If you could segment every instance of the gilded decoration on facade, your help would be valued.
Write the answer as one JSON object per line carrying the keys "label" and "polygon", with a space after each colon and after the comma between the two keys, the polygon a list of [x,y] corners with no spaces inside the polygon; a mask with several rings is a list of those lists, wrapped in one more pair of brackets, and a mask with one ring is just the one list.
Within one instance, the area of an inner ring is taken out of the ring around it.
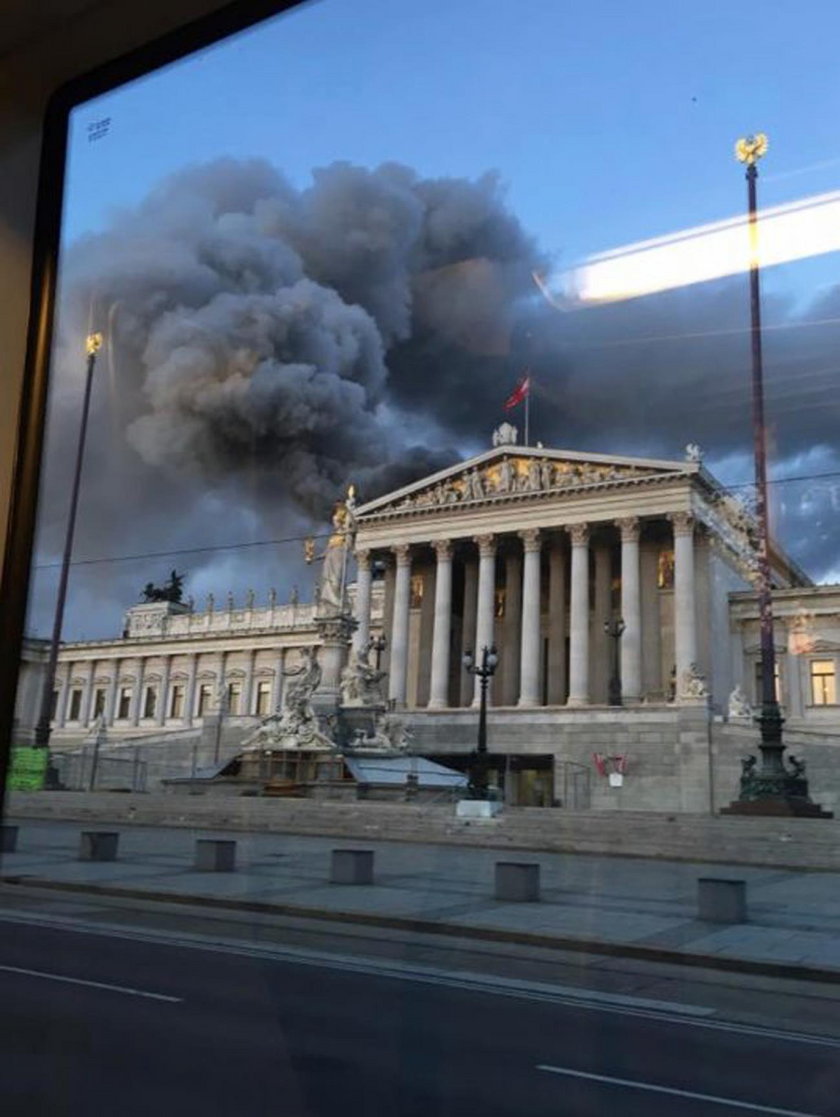
{"label": "gilded decoration on facade", "polygon": [[440,481],[432,487],[404,497],[396,506],[397,510],[443,507],[456,504],[502,498],[517,495],[536,494],[643,477],[655,472],[632,466],[620,466],[582,462],[560,461],[532,456],[507,455],[485,467],[473,466],[460,475]]}

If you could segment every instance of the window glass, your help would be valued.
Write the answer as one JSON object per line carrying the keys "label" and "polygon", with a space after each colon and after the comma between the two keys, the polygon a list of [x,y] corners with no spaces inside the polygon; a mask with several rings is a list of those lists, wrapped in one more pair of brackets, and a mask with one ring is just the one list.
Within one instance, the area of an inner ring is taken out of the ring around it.
{"label": "window glass", "polygon": [[[838,915],[840,742],[840,392],[840,8],[823,0],[793,4],[514,0],[321,0],[139,76],[115,63],[123,84],[71,86],[59,241],[48,405],[28,612],[16,706],[9,815],[21,841],[0,869],[0,974],[13,1017],[9,1111],[278,1114],[661,1114],[710,1108],[825,1117],[838,1111]],[[28,1059],[33,1038],[58,1050],[49,1074]],[[47,180],[45,230],[60,185]],[[2,934],[31,911],[27,935]]]}
{"label": "window glass", "polygon": [[815,660],[810,663],[811,687],[812,701],[814,705],[836,704],[836,666],[834,660]]}

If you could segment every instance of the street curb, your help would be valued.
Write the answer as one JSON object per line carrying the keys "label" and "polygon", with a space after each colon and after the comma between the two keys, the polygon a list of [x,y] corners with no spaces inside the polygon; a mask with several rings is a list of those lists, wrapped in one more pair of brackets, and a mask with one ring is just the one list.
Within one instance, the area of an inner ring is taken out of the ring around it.
{"label": "street curb", "polygon": [[538,947],[570,952],[677,965],[692,968],[840,985],[840,969],[821,969],[814,966],[736,958],[627,943],[613,943],[603,940],[520,932],[405,917],[307,907],[299,905],[228,899],[203,895],[182,895],[151,890],[72,882],[59,882],[41,878],[9,875],[0,877],[0,884],[18,887],[150,901],[213,909],[312,919],[335,923],[345,923],[454,938],[470,938],[482,941]]}

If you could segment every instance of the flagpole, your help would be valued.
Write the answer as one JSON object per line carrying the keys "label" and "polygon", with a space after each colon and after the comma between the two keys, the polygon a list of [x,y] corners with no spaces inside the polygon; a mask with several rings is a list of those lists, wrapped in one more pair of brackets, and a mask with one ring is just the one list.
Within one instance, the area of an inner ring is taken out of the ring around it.
{"label": "flagpole", "polygon": [[530,444],[530,381],[525,399],[525,445],[527,448]]}

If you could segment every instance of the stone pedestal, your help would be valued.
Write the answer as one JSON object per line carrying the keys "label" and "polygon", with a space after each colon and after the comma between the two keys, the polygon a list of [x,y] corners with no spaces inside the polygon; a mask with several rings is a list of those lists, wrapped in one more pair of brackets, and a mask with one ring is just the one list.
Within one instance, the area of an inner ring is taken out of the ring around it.
{"label": "stone pedestal", "polygon": [[0,852],[5,853],[15,852],[17,848],[18,834],[18,827],[14,825],[2,825],[0,828]]}
{"label": "stone pedestal", "polygon": [[502,812],[502,803],[489,800],[462,799],[456,803],[456,817],[466,819],[493,819]]}
{"label": "stone pedestal", "polygon": [[702,921],[733,924],[745,922],[747,918],[746,899],[746,882],[742,880],[718,878],[698,878],[698,919]]}
{"label": "stone pedestal", "polygon": [[196,871],[217,872],[230,872],[235,870],[236,841],[228,840],[196,839],[195,862],[194,867]]}
{"label": "stone pedestal", "polygon": [[357,849],[334,849],[332,853],[330,883],[356,885],[373,883],[374,851]]}
{"label": "stone pedestal", "polygon": [[93,831],[81,832],[80,839],[79,860],[104,862],[116,860],[118,851],[119,833],[115,832]]}
{"label": "stone pedestal", "polygon": [[827,810],[818,804],[808,800],[779,798],[747,801],[737,800],[720,810],[720,815],[736,815],[756,817],[795,817],[821,819],[830,819],[834,817],[833,812]]}
{"label": "stone pedestal", "polygon": [[317,712],[333,712],[339,704],[341,673],[347,661],[350,642],[356,623],[350,616],[340,615],[329,617],[320,617],[315,620],[321,641],[318,653],[318,661],[322,671],[321,681],[312,699],[313,706]]}
{"label": "stone pedestal", "polygon": [[513,902],[537,902],[540,898],[540,867],[538,863],[513,862],[504,861],[495,863],[495,898],[502,901]]}

